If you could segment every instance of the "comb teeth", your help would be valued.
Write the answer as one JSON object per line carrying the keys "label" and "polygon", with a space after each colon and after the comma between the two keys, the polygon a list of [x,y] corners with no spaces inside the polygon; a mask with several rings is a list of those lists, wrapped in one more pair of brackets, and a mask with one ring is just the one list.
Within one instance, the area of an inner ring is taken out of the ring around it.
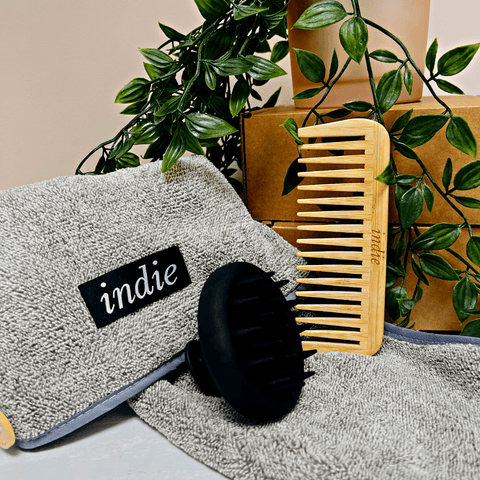
{"label": "comb teeth", "polygon": [[[298,226],[299,234],[298,245],[306,250],[296,254],[305,259],[306,264],[296,267],[300,271],[310,272],[309,276],[297,279],[306,289],[297,292],[297,321],[302,322],[301,332],[304,350],[328,351],[333,350],[361,353],[371,355],[377,351],[383,338],[385,264],[388,200],[388,187],[373,179],[385,169],[389,159],[388,134],[382,126],[375,122],[361,118],[299,129],[299,136],[318,141],[299,146],[304,157],[299,161],[308,165],[308,171],[299,173],[306,181],[297,188],[300,196],[298,216],[306,223]],[[308,151],[313,152],[314,158],[308,157]],[[333,150],[335,156],[328,156]]]}

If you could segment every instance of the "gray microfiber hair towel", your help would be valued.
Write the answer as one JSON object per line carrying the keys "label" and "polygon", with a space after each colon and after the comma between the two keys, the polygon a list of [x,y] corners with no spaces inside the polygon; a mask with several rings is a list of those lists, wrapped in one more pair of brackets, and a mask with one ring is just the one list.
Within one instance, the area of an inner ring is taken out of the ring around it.
{"label": "gray microfiber hair towel", "polygon": [[308,368],[317,373],[307,380],[295,409],[278,422],[261,424],[245,421],[220,398],[202,395],[187,373],[172,384],[162,379],[129,401],[136,413],[173,443],[195,458],[231,479],[240,480],[279,480],[446,479],[480,479],[480,351],[478,339],[445,336],[415,332],[385,324],[385,337],[380,351],[372,357],[340,352],[318,353],[305,361]]}
{"label": "gray microfiber hair towel", "polygon": [[268,227],[252,220],[241,200],[221,174],[203,156],[181,158],[171,171],[162,175],[160,162],[99,176],[78,176],[64,177],[0,192],[0,409],[12,425],[18,445],[23,448],[33,448],[55,440],[97,417],[145,388],[176,367],[179,359],[174,357],[197,333],[196,313],[201,289],[210,274],[219,267],[235,261],[250,262],[267,271],[276,271],[275,279],[291,280],[282,290],[287,294],[294,289],[297,263],[296,250]]}

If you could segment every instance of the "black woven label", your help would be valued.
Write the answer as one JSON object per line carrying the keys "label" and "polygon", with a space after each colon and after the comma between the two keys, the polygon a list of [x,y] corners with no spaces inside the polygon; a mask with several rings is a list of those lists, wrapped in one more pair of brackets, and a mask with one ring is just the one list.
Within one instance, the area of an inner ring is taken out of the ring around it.
{"label": "black woven label", "polygon": [[188,286],[191,282],[182,254],[176,245],[165,250],[152,254],[118,268],[79,286],[80,292],[98,328],[102,328],[118,319]]}

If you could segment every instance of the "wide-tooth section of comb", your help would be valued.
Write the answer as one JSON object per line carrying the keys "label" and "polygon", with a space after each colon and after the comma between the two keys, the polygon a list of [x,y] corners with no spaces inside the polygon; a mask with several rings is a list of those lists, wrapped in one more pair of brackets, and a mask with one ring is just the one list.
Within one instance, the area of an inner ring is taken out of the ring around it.
{"label": "wide-tooth section of comb", "polygon": [[[385,275],[388,209],[388,187],[374,179],[385,169],[389,159],[389,143],[388,134],[382,126],[375,122],[364,119],[353,119],[299,129],[299,136],[310,140],[315,138],[315,143],[305,143],[299,147],[303,157],[298,162],[307,165],[307,171],[298,175],[309,180],[308,184],[298,186],[304,193],[299,201],[299,220],[306,223],[298,226],[299,232],[310,232],[309,238],[298,238],[299,251],[297,255],[305,259],[306,264],[296,267],[300,271],[310,272],[309,276],[296,278],[301,287],[297,291],[297,322],[302,323],[302,345],[304,350],[353,352],[371,355],[377,351],[381,344],[383,336]],[[299,379],[290,383],[299,383]]]}

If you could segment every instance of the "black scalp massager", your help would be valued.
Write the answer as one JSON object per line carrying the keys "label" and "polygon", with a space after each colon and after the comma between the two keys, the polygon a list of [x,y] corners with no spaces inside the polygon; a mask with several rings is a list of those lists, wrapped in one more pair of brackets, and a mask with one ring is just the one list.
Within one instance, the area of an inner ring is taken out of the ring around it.
{"label": "black scalp massager", "polygon": [[222,396],[236,410],[247,418],[258,421],[265,421],[277,418],[291,411],[296,404],[305,380],[315,372],[304,372],[304,359],[317,352],[302,350],[300,333],[304,328],[295,323],[295,312],[291,310],[295,302],[287,301],[280,290],[288,281],[274,282],[271,278],[275,272],[267,273],[254,265],[242,261],[223,266],[211,274],[203,288],[198,307],[198,327],[199,339],[188,343],[185,350],[186,364],[199,386],[207,395]]}

